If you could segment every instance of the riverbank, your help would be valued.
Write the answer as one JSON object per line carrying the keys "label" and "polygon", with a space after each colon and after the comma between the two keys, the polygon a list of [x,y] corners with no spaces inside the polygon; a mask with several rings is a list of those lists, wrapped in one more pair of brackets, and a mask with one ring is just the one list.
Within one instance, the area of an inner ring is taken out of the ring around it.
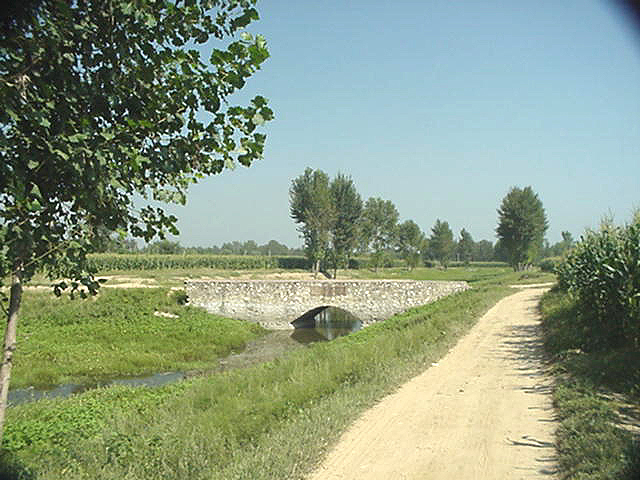
{"label": "riverbank", "polygon": [[3,447],[5,468],[15,479],[18,472],[36,471],[39,478],[235,478],[302,478],[358,413],[403,382],[436,361],[494,302],[513,291],[503,285],[513,280],[514,274],[507,274],[502,281],[475,284],[472,290],[405,313],[333,342],[299,350],[266,364],[189,380],[155,389],[118,387],[93,391],[64,400],[47,400],[10,409]]}
{"label": "riverbank", "polygon": [[184,306],[184,293],[166,288],[139,289],[104,289],[98,296],[85,300],[72,300],[64,296],[57,298],[49,291],[25,290],[18,334],[18,348],[14,358],[11,382],[12,389],[31,386],[40,387],[70,383],[81,385],[103,382],[114,377],[137,376],[169,371],[184,371],[210,368],[216,364],[219,358],[243,349],[248,342],[267,332],[256,324],[210,315],[202,309]]}

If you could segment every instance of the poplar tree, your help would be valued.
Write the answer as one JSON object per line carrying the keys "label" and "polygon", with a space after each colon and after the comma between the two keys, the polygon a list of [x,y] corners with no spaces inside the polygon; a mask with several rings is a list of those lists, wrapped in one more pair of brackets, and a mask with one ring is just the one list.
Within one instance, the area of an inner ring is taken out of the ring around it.
{"label": "poplar tree", "polygon": [[419,226],[412,220],[406,220],[397,227],[396,239],[397,243],[397,249],[407,264],[408,269],[411,270],[417,266],[421,256],[421,252],[425,245],[425,237]]}
{"label": "poplar tree", "polygon": [[312,265],[312,270],[316,276],[320,270],[322,262],[326,259],[329,249],[330,232],[335,222],[335,210],[332,199],[329,184],[329,178],[324,171],[307,168],[303,174],[293,180],[289,191],[290,203],[290,214],[294,221],[299,224],[298,231],[302,234],[306,255]]}
{"label": "poplar tree", "polygon": [[[265,98],[258,96],[243,106],[227,105],[230,98],[269,56],[264,38],[242,31],[249,23],[259,18],[253,0],[193,0],[184,2],[165,0],[29,0],[11,3],[1,16],[0,68],[0,278],[12,277],[0,380],[0,429],[4,419],[23,285],[40,269],[52,279],[69,278],[54,285],[57,294],[68,287],[82,295],[95,292],[99,288],[85,257],[109,231],[149,240],[166,232],[177,233],[175,217],[150,204],[134,209],[133,198],[185,204],[188,186],[207,175],[216,174],[239,163],[246,166],[262,156],[265,135],[255,129],[273,116]],[[220,42],[203,57],[204,47],[213,36]]]}
{"label": "poplar tree", "polygon": [[498,210],[498,226],[496,230],[501,248],[505,254],[510,265],[517,271],[527,268],[531,265],[538,255],[542,246],[545,232],[548,228],[547,217],[541,201],[529,185],[528,186],[524,188],[512,187],[503,200]]}
{"label": "poplar tree", "polygon": [[350,176],[339,173],[332,181],[330,185],[330,191],[335,213],[335,217],[333,225],[331,229],[331,241],[332,245],[331,254],[334,271],[334,279],[337,274],[337,269],[339,265],[344,265],[348,267],[350,259],[357,245],[359,228],[359,222],[363,209],[363,203],[360,195],[357,191],[354,183]]}
{"label": "poplar tree", "polygon": [[457,245],[457,252],[460,260],[466,265],[472,260],[474,248],[474,242],[472,237],[470,233],[463,228],[460,232],[460,238]]}
{"label": "poplar tree", "polygon": [[377,197],[368,199],[365,205],[362,217],[362,234],[373,251],[372,256],[373,265],[376,271],[383,262],[384,251],[393,247],[395,242],[396,228],[399,215],[396,207],[391,201],[382,199]]}
{"label": "poplar tree", "polygon": [[435,224],[434,224],[429,242],[429,246],[432,256],[437,259],[446,271],[449,261],[455,250],[455,243],[452,230],[449,226],[448,222],[437,219]]}

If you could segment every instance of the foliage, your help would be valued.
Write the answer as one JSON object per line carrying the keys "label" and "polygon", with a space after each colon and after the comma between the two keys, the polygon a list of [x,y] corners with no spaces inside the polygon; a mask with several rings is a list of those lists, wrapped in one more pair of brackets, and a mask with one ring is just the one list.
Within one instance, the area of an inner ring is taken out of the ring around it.
{"label": "foliage", "polygon": [[545,245],[541,253],[541,257],[561,257],[567,254],[568,252],[573,246],[575,242],[571,233],[567,231],[562,231],[561,233],[562,237],[561,241],[551,245],[545,240]]}
{"label": "foliage", "polygon": [[508,257],[509,262],[515,270],[521,270],[530,266],[537,257],[542,246],[544,235],[548,227],[546,215],[542,203],[537,195],[529,185],[523,189],[513,186],[504,198],[498,211],[499,216],[497,232],[501,246]]}
{"label": "foliage", "polygon": [[540,261],[538,265],[541,270],[545,272],[555,272],[558,266],[562,263],[563,259],[562,257],[547,257]]}
{"label": "foliage", "polygon": [[[264,39],[246,34],[214,51],[207,62],[192,45],[205,43],[211,37],[233,36],[258,16],[250,1],[224,0],[211,10],[212,2],[133,2],[120,0],[105,6],[104,2],[42,2],[37,14],[0,41],[0,96],[4,108],[0,114],[0,223],[4,239],[0,277],[21,268],[25,281],[39,268],[47,267],[54,276],[85,278],[86,287],[97,287],[90,279],[84,255],[104,232],[119,230],[148,240],[165,229],[175,232],[176,218],[148,205],[137,211],[132,210],[133,194],[162,201],[184,202],[187,186],[204,175],[218,173],[236,159],[245,166],[261,156],[265,137],[255,129],[273,116],[263,97],[257,97],[247,106],[222,107],[228,97],[241,87],[268,56]],[[208,112],[208,121],[202,121],[203,112]]]}
{"label": "foliage", "polygon": [[362,214],[363,206],[362,200],[356,189],[352,179],[343,174],[339,173],[331,182],[330,187],[331,196],[335,213],[335,220],[331,229],[331,239],[332,247],[331,252],[334,271],[340,266],[348,266],[351,257],[356,247],[357,241],[359,221]]}
{"label": "foliage", "polygon": [[460,238],[457,244],[456,248],[456,252],[460,261],[467,264],[473,259],[474,249],[474,242],[472,237],[470,233],[463,228],[460,232]]}
{"label": "foliage", "polygon": [[584,330],[584,348],[596,349],[617,346],[625,346],[640,347],[640,214],[631,223],[623,227],[617,227],[608,221],[604,222],[599,231],[587,231],[566,257],[565,261],[557,268],[558,283],[577,298],[580,312],[577,319]]}
{"label": "foliage", "polygon": [[[10,23],[0,39],[0,184],[0,282],[9,274],[12,282],[0,377],[0,432],[3,424],[23,285],[39,270],[46,270],[51,279],[69,278],[56,284],[56,294],[70,286],[73,291],[96,293],[99,286],[87,265],[86,254],[99,246],[111,232],[150,240],[168,230],[175,234],[177,218],[149,204],[136,211],[133,204],[134,197],[164,202],[185,203],[187,187],[203,177],[234,166],[236,161],[247,167],[262,156],[266,136],[256,129],[274,116],[264,97],[257,96],[246,106],[225,106],[230,98],[269,56],[264,38],[239,31],[259,17],[252,0],[194,0],[187,2],[113,0],[107,3],[95,0],[69,2],[44,0]],[[209,59],[204,61],[195,46],[207,43],[212,35],[223,42],[223,49],[214,48]]]}
{"label": "foliage", "polygon": [[329,179],[324,171],[307,168],[303,174],[293,180],[289,191],[290,203],[290,214],[296,223],[300,224],[298,230],[303,236],[306,255],[312,264],[315,274],[320,270],[321,263],[326,257],[329,246],[330,233],[335,221],[335,211],[329,186]]}
{"label": "foliage", "polygon": [[399,215],[395,206],[391,201],[372,197],[367,200],[362,215],[362,236],[364,240],[373,249],[372,259],[375,269],[382,265],[385,250],[392,248],[395,242],[396,227]]}
{"label": "foliage", "polygon": [[486,240],[481,240],[474,243],[473,252],[473,261],[487,262],[494,261],[495,257],[494,246],[490,241]]}
{"label": "foliage", "polygon": [[432,257],[439,261],[442,266],[446,269],[449,261],[455,250],[455,243],[452,230],[449,226],[448,222],[437,219],[436,222],[432,228],[432,233],[429,242],[429,250]]}
{"label": "foliage", "polygon": [[[636,480],[640,474],[640,442],[624,427],[625,423],[639,422],[637,411],[637,401],[640,390],[640,350],[618,349],[608,349],[596,352],[586,352],[581,350],[586,332],[576,320],[581,311],[577,299],[559,289],[554,289],[544,295],[540,303],[545,349],[553,358],[552,368],[557,372],[554,396],[554,406],[560,425],[556,433],[556,444],[561,478],[600,480]],[[629,419],[623,420],[622,414],[631,415]]]}
{"label": "foliage", "polygon": [[398,224],[396,235],[397,249],[400,253],[402,257],[406,262],[407,266],[410,270],[414,268],[418,265],[422,251],[424,247],[426,239],[419,226],[413,220],[408,220],[399,225]]}
{"label": "foliage", "polygon": [[183,249],[178,241],[171,241],[167,239],[163,239],[150,244],[144,249],[144,253],[151,254],[174,255],[183,253]]}
{"label": "foliage", "polygon": [[210,268],[215,269],[243,270],[276,268],[293,269],[304,269],[309,267],[309,261],[303,257],[286,257],[272,256],[189,254],[178,255],[160,254],[89,254],[88,263],[93,270],[102,273],[111,271],[134,270],[179,269]]}

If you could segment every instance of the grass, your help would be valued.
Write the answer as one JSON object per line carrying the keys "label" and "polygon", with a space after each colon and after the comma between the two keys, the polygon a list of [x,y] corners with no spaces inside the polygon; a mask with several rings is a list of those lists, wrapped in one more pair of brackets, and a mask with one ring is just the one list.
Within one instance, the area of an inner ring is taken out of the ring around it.
{"label": "grass", "polygon": [[[255,324],[210,315],[203,310],[178,304],[180,293],[160,288],[156,289],[105,289],[96,297],[86,300],[71,300],[65,296],[57,298],[47,291],[28,290],[24,292],[18,335],[18,348],[15,355],[11,383],[12,388],[28,386],[45,386],[63,383],[88,383],[110,377],[137,375],[163,371],[197,369],[212,365],[219,357],[244,348],[247,342],[263,333],[263,329]],[[157,316],[157,311],[168,316]]]}
{"label": "grass", "polygon": [[578,308],[573,298],[558,290],[552,290],[543,297],[541,304],[546,351],[552,356],[557,381],[554,396],[554,403],[560,424],[556,435],[561,478],[576,480],[637,480],[640,475],[640,351],[626,349],[586,352],[582,350],[584,333],[577,325]]}
{"label": "grass", "polygon": [[154,389],[120,387],[96,390],[63,400],[46,400],[10,409],[3,446],[6,478],[28,478],[32,475],[40,479],[83,478],[297,479],[310,470],[353,419],[363,410],[445,354],[448,349],[496,301],[512,292],[506,285],[513,280],[512,274],[477,281],[473,289],[398,315],[347,337],[295,351],[273,362],[186,381]]}

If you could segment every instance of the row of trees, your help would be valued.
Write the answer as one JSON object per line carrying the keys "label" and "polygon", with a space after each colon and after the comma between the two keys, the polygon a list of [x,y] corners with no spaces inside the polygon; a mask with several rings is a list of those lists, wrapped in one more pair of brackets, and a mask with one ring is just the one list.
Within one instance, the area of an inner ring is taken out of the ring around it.
{"label": "row of trees", "polygon": [[571,232],[562,231],[562,241],[552,245],[543,239],[547,226],[546,214],[540,200],[530,187],[512,188],[503,200],[499,209],[498,242],[494,245],[486,240],[475,242],[469,232],[463,228],[455,240],[453,232],[446,221],[436,220],[428,238],[412,219],[398,224],[398,211],[391,201],[375,198],[363,202],[351,178],[339,173],[332,181],[322,170],[307,169],[304,174],[294,180],[291,189],[291,211],[305,242],[305,249],[291,248],[274,240],[259,246],[254,240],[225,242],[221,246],[201,247],[183,247],[178,241],[160,240],[139,249],[133,240],[112,235],[98,247],[98,251],[121,253],[137,252],[159,254],[269,255],[307,255],[317,272],[322,267],[331,266],[335,271],[338,267],[347,265],[354,254],[370,254],[372,266],[380,266],[390,258],[403,258],[410,269],[416,266],[422,261],[438,260],[445,268],[450,260],[465,262],[495,260],[509,262],[516,270],[526,268],[539,259],[564,256],[574,243]]}
{"label": "row of trees", "polygon": [[431,234],[428,238],[412,219],[398,224],[399,216],[397,208],[391,201],[375,197],[363,201],[351,177],[339,173],[332,180],[324,171],[307,168],[302,175],[292,180],[290,191],[290,215],[297,224],[303,240],[305,253],[311,262],[315,273],[324,268],[332,268],[335,274],[337,268],[348,265],[350,258],[357,254],[370,254],[372,265],[376,268],[384,263],[385,258],[390,255],[400,256],[411,269],[422,260],[438,260],[445,268],[451,259],[455,259],[467,262],[472,260],[489,261],[495,259],[494,248],[491,242],[484,240],[476,243],[468,231],[461,229],[458,242],[454,238],[454,234],[447,222],[438,219],[431,230]]}

